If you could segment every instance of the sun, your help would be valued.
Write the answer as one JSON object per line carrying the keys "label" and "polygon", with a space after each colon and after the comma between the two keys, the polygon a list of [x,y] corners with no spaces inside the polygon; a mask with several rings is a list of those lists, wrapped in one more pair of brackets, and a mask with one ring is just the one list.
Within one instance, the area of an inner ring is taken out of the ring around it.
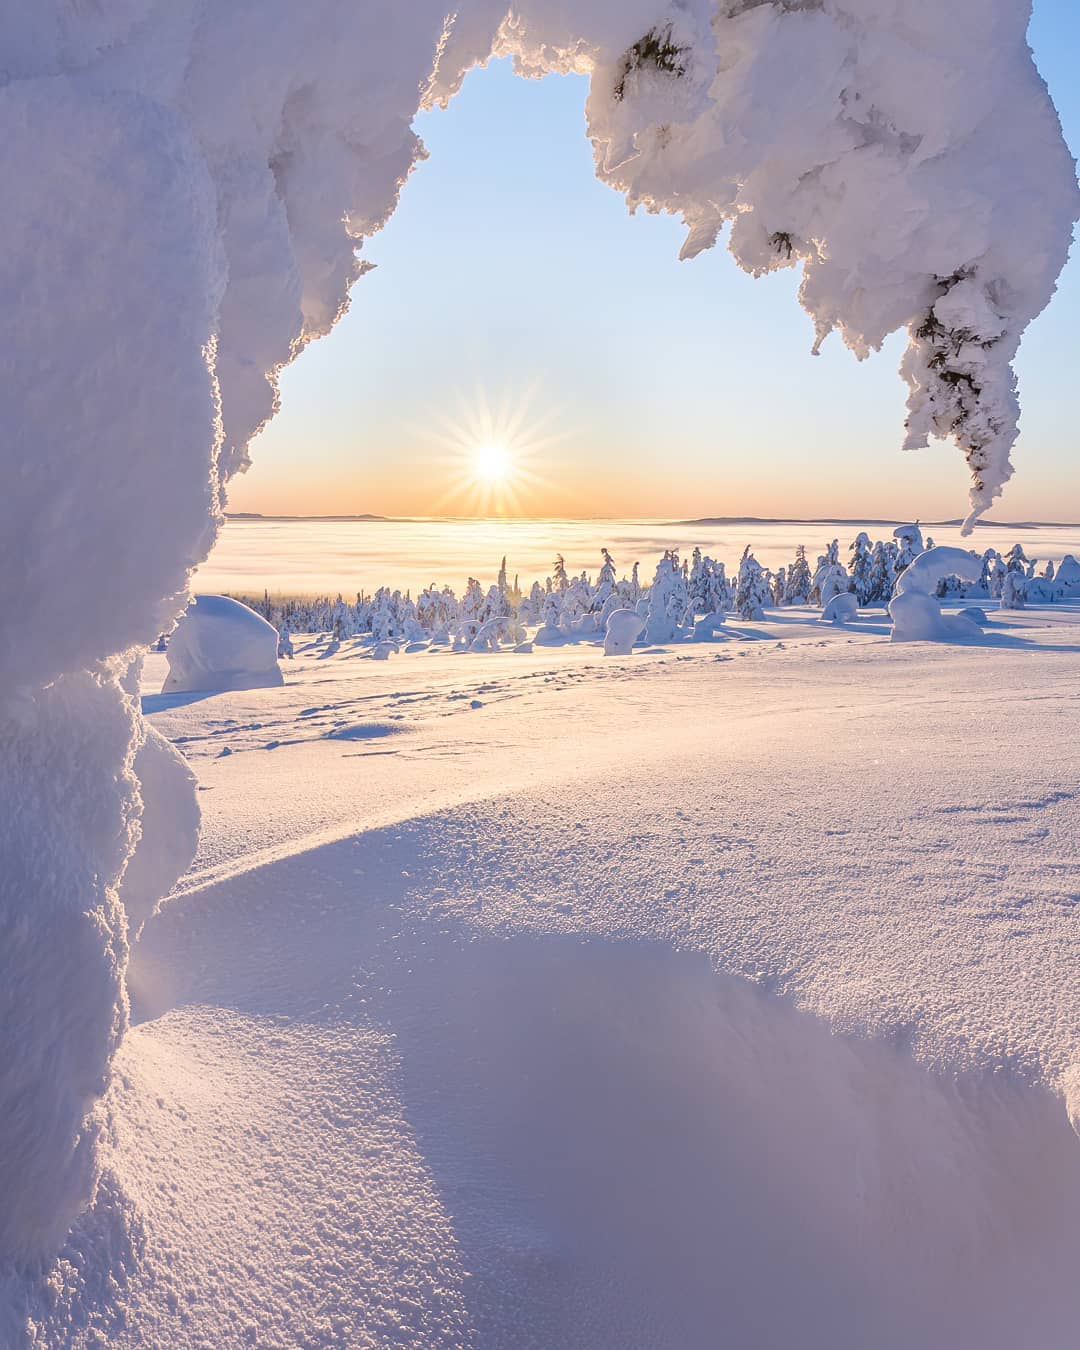
{"label": "sun", "polygon": [[433,496],[427,512],[434,517],[443,514],[485,518],[511,518],[534,514],[537,500],[547,503],[556,486],[544,475],[550,453],[569,433],[556,427],[563,415],[547,396],[542,400],[536,383],[519,390],[507,389],[493,403],[482,386],[478,386],[471,397],[459,392],[455,405],[441,408],[416,428],[417,436],[430,441],[434,453],[430,460],[445,490]]}
{"label": "sun", "polygon": [[489,443],[477,446],[473,453],[473,473],[478,481],[487,484],[498,484],[508,479],[512,469],[512,461],[509,453],[505,447],[496,443]]}

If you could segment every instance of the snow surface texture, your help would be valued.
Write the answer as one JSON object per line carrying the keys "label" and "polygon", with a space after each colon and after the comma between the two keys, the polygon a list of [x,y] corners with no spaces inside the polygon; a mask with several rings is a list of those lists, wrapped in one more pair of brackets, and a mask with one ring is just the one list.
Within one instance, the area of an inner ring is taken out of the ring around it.
{"label": "snow surface texture", "polygon": [[162,693],[229,690],[282,685],[283,679],[277,656],[279,637],[273,626],[245,605],[226,596],[197,595],[184,613],[169,639],[167,651],[169,671]]}
{"label": "snow surface texture", "polygon": [[[614,660],[575,645],[521,655],[402,654],[380,665],[298,638],[288,686],[181,701],[158,695],[166,658],[148,656],[144,689],[154,727],[184,745],[206,791],[201,852],[177,895],[148,922],[129,969],[133,1020],[113,1073],[103,1186],[51,1268],[0,1280],[0,1346],[43,1350],[393,1347],[421,1350],[761,1350],[1068,1350],[1080,1318],[1080,1151],[1060,1095],[1080,1122],[1080,876],[1074,722],[1080,655],[1080,607],[992,611],[992,646],[890,645],[885,623],[833,629],[806,608],[725,625],[726,641]],[[971,721],[971,689],[995,691],[993,734],[956,740]]]}
{"label": "snow surface texture", "polygon": [[[528,0],[508,14],[505,0],[465,0],[449,18],[442,0],[314,0],[302,6],[282,0],[124,0],[106,5],[40,0],[6,9],[0,96],[0,181],[6,185],[0,288],[10,339],[4,343],[5,489],[0,496],[0,608],[28,615],[24,640],[0,651],[3,735],[19,745],[16,799],[36,802],[37,819],[6,810],[2,914],[15,940],[4,945],[3,986],[36,991],[18,1007],[26,1063],[0,1071],[0,1149],[12,1184],[0,1254],[36,1251],[87,1191],[81,1180],[58,1202],[71,1157],[89,1154],[91,1134],[70,1124],[99,1091],[123,1020],[117,995],[124,940],[115,891],[138,832],[139,792],[130,766],[142,734],[119,680],[101,664],[151,642],[183,605],[188,571],[211,547],[223,483],[246,462],[248,441],[275,410],[278,370],[339,317],[362,267],[356,245],[385,223],[422,148],[409,126],[419,104],[451,97],[469,68],[494,53],[512,53],[523,74],[575,70],[592,74],[587,120],[600,176],[646,209],[680,211],[688,224],[686,257],[713,243],[727,220],[735,260],[754,273],[802,263],[802,300],[822,341],[833,328],[861,356],[898,327],[908,327],[909,444],[953,434],[973,467],[973,511],[982,511],[1007,479],[1018,410],[1010,363],[1024,327],[1050,298],[1078,207],[1074,168],[1024,38],[1029,7],[1014,0],[775,0],[589,0]],[[76,980],[59,979],[49,926],[59,915],[98,934]],[[61,1065],[63,1110],[34,1130],[35,1065]],[[75,771],[57,749],[64,736],[84,754]]]}

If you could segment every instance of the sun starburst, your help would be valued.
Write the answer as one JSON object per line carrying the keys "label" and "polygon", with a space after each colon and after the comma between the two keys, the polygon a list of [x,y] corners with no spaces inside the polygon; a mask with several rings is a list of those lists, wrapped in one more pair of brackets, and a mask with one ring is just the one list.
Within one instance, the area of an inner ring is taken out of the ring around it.
{"label": "sun starburst", "polygon": [[439,415],[421,433],[433,448],[432,460],[447,486],[430,508],[431,515],[454,515],[508,517],[535,514],[536,503],[548,498],[556,485],[541,471],[548,451],[567,434],[553,430],[558,414],[550,406],[540,409],[536,385],[520,391],[507,390],[494,402],[481,387],[470,397],[460,396],[453,410]]}

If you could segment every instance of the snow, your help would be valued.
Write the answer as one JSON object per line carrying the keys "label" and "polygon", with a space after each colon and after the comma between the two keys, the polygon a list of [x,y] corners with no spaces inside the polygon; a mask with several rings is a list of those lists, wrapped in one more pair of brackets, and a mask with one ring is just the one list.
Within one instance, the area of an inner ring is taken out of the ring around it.
{"label": "snow", "polygon": [[[19,701],[15,716],[0,722],[0,856],[4,861],[0,885],[0,1046],[0,1264],[53,1256],[73,1220],[93,1195],[97,1179],[96,1151],[105,1121],[87,1109],[107,1087],[109,1064],[123,1031],[124,920],[114,889],[138,830],[135,785],[128,756],[136,731],[136,705],[123,689],[117,669],[101,669],[95,674],[67,675]],[[112,765],[113,777],[102,776],[102,765]]]}
{"label": "snow", "polygon": [[[159,693],[166,657],[146,658],[145,707],[154,729],[181,743],[203,790],[203,834],[193,867],[135,944],[129,977],[132,1017],[106,1102],[105,1181],[53,1267],[0,1276],[0,1304],[43,1346],[191,1344],[505,1346],[654,1350],[728,1342],[752,1350],[793,1342],[818,1350],[1069,1345],[1080,1307],[1073,1267],[1080,1211],[1080,1145],[1069,1123],[1080,1061],[1080,962],[1074,925],[1076,794],[1072,725],[1080,651],[1080,609],[1061,605],[1000,614],[980,647],[888,643],[887,625],[821,626],[816,610],[776,609],[749,625],[729,616],[724,645],[690,643],[611,665],[595,645],[481,654],[412,653],[378,666],[297,636],[289,684],[183,701]],[[963,739],[970,688],[1009,689],[994,707],[994,737]],[[821,784],[843,784],[843,805],[819,811]]]}
{"label": "snow", "polygon": [[842,592],[833,595],[824,606],[821,617],[822,622],[840,625],[858,620],[858,605],[855,595],[849,592]]}
{"label": "snow", "polygon": [[167,654],[169,671],[161,692],[172,693],[225,690],[281,685],[283,678],[278,659],[278,634],[272,625],[248,607],[229,597],[197,594],[168,639]]}
{"label": "snow", "polygon": [[974,582],[979,580],[982,568],[982,558],[967,550],[943,546],[937,546],[920,553],[898,577],[894,593],[898,595],[918,591],[928,595],[933,594],[938,582],[949,576],[956,576],[963,580]]}
{"label": "snow", "polygon": [[892,640],[896,642],[917,641],[961,642],[982,639],[981,626],[962,613],[946,614],[933,594],[938,582],[951,575],[974,583],[980,578],[983,560],[980,556],[962,549],[938,546],[920,553],[898,577],[889,609],[893,622]]}
{"label": "snow", "polygon": [[[510,52],[524,74],[573,69],[592,75],[587,124],[601,178],[647,209],[679,211],[688,225],[687,256],[713,243],[727,221],[735,261],[754,274],[801,264],[801,298],[821,342],[833,328],[860,358],[898,328],[908,328],[909,444],[952,435],[973,469],[972,516],[982,512],[1007,480],[1019,406],[1011,363],[1025,327],[1051,298],[1079,200],[1072,162],[1024,37],[1029,9],[1010,0],[960,0],[948,6],[885,0],[826,0],[822,5],[592,0],[586,6],[531,0],[507,14],[505,0],[469,0],[450,16],[437,0],[202,5],[129,0],[107,5],[41,0],[7,16],[0,104],[0,179],[6,184],[0,294],[13,340],[5,343],[5,470],[0,515],[8,562],[0,572],[0,613],[23,616],[23,636],[0,651],[4,850],[2,1032],[20,1053],[0,1066],[0,1256],[46,1256],[95,1185],[99,1123],[92,1113],[124,1026],[125,922],[116,891],[139,836],[140,796],[133,765],[145,734],[124,682],[135,653],[168,629],[185,602],[189,572],[211,549],[227,480],[246,465],[249,441],[276,409],[279,370],[338,320],[364,267],[358,246],[389,219],[402,183],[424,152],[410,125],[419,105],[450,97],[470,66]],[[173,688],[281,680],[256,637],[232,665],[177,630]],[[655,622],[674,631],[683,618],[665,610]],[[215,1328],[212,1344],[235,1340],[235,1328]]]}
{"label": "snow", "polygon": [[603,650],[605,655],[631,655],[634,644],[642,635],[645,630],[645,622],[634,610],[620,609],[612,612],[608,617]]}
{"label": "snow", "polygon": [[713,638],[717,632],[723,627],[725,620],[725,614],[712,611],[697,619],[694,624],[694,641],[707,641]]}
{"label": "snow", "polygon": [[135,939],[155,908],[189,867],[197,851],[201,814],[197,797],[195,776],[181,753],[152,726],[144,723],[144,739],[135,756],[133,770],[138,781],[141,806],[138,840],[118,886],[118,896],[126,915],[129,940]]}

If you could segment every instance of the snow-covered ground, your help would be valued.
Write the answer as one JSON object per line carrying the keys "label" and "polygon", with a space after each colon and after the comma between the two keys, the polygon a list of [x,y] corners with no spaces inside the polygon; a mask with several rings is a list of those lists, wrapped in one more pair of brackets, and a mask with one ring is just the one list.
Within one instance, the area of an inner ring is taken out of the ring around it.
{"label": "snow-covered ground", "polygon": [[165,657],[147,659],[144,704],[154,726],[183,750],[199,779],[204,831],[193,867],[137,944],[128,976],[134,1023],[116,1062],[102,1190],[48,1276],[6,1276],[2,1345],[523,1347],[889,1350],[1060,1350],[1080,1326],[1080,1144],[1068,1121],[1080,1115],[1080,892],[1075,735],[1080,669],[1080,605],[991,616],[985,645],[890,644],[884,618],[834,630],[797,608],[722,630],[716,640],[605,659],[594,645],[483,655],[416,652],[373,663],[369,647],[344,643],[333,655],[301,638],[281,688],[162,696]]}

